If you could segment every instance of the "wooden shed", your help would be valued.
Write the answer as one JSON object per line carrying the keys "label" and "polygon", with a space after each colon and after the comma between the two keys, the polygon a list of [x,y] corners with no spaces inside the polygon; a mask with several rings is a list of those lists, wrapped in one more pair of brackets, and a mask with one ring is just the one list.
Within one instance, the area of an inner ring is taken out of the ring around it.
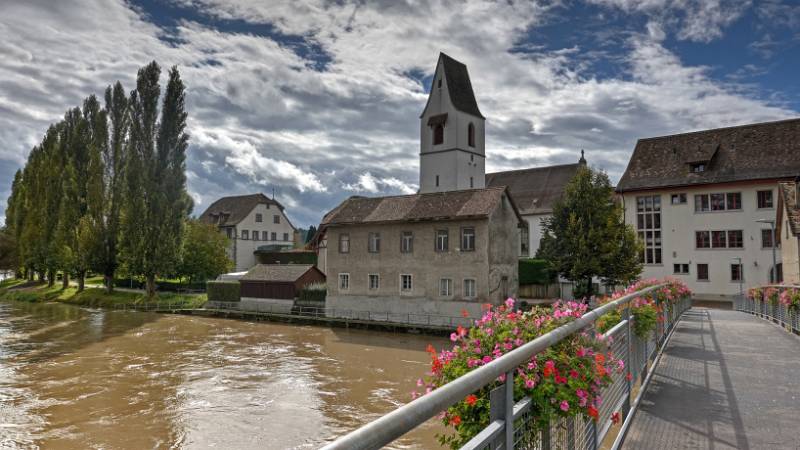
{"label": "wooden shed", "polygon": [[310,284],[325,282],[325,275],[313,265],[287,264],[258,264],[252,268],[239,280],[241,288],[241,297],[275,299],[286,299],[290,300],[296,298],[303,287]]}

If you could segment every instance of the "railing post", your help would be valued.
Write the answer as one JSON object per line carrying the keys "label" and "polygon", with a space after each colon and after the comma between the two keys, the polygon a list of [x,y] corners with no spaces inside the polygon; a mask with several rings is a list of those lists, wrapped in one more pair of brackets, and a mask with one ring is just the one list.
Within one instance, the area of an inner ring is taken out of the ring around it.
{"label": "railing post", "polygon": [[623,320],[626,320],[626,348],[627,350],[625,359],[626,373],[626,392],[623,407],[624,415],[627,416],[630,406],[632,387],[631,357],[632,353],[631,326],[632,320],[630,311],[630,304],[626,304]]}
{"label": "railing post", "polygon": [[514,398],[514,379],[513,381],[514,370],[512,369],[506,373],[505,382],[505,403],[504,407],[505,413],[504,412],[505,430],[505,443],[504,450],[514,450],[514,420],[513,416]]}

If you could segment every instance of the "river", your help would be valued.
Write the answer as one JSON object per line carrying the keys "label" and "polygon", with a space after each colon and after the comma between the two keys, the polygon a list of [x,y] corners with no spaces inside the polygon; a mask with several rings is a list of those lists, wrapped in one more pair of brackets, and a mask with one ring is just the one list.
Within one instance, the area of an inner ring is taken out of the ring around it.
{"label": "river", "polygon": [[[58,304],[0,303],[0,448],[107,449],[148,449],[157,448],[294,449],[317,448],[327,440],[381,415],[408,401],[416,379],[429,368],[429,359],[424,350],[428,342],[439,348],[447,342],[438,337],[344,329],[137,312],[113,312]],[[395,444],[396,448],[435,448],[438,425],[433,420]]]}

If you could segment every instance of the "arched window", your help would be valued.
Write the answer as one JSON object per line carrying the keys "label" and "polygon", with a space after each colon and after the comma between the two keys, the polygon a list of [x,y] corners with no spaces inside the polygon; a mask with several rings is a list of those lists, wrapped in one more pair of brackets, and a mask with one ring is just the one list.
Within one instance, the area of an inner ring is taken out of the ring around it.
{"label": "arched window", "polygon": [[471,122],[468,126],[468,145],[471,147],[475,147],[475,128],[474,126]]}
{"label": "arched window", "polygon": [[433,145],[443,144],[444,134],[444,128],[443,124],[438,124],[434,126],[433,141]]}

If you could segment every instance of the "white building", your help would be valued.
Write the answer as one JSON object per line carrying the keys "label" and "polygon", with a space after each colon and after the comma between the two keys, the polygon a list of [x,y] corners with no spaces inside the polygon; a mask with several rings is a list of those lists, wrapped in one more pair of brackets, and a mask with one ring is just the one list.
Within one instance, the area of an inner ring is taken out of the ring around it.
{"label": "white building", "polygon": [[778,207],[776,221],[777,226],[776,233],[779,237],[779,245],[781,249],[782,261],[782,270],[778,270],[783,276],[783,281],[790,284],[800,285],[800,177],[793,182],[785,182],[779,183]]}
{"label": "white building", "polygon": [[283,206],[278,202],[259,193],[248,195],[224,197],[211,204],[199,218],[203,222],[217,225],[222,233],[230,239],[229,256],[234,262],[235,266],[234,271],[246,271],[257,264],[255,252],[261,246],[280,246],[289,248],[293,247],[295,239],[295,229],[286,215]]}
{"label": "white building", "polygon": [[575,175],[581,164],[587,164],[582,154],[578,163],[533,168],[500,172],[486,174],[486,183],[487,187],[507,186],[512,197],[528,227],[522,229],[520,257],[534,257],[539,248],[543,233],[541,221],[552,216],[554,203],[563,195],[565,187]]}
{"label": "white building", "polygon": [[[779,181],[791,180],[800,173],[800,119],[718,129],[639,140],[626,170],[617,188],[624,202],[626,222],[635,228],[645,245],[643,255],[645,278],[672,276],[682,280],[702,299],[725,300],[749,287],[768,283],[773,262],[773,239],[770,222],[775,220]],[[781,262],[781,252],[776,250],[777,262]]]}

